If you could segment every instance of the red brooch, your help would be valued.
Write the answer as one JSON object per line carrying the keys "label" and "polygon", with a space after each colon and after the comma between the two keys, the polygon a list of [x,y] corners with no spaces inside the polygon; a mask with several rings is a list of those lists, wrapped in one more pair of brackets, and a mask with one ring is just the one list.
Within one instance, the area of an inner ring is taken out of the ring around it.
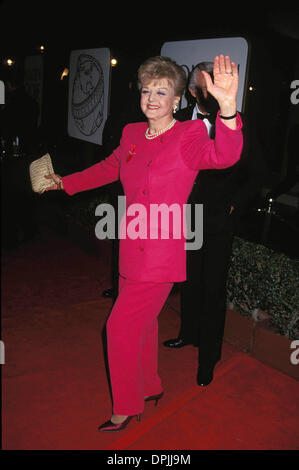
{"label": "red brooch", "polygon": [[126,162],[129,162],[136,154],[136,145],[134,144],[135,145],[131,145],[131,151],[130,149],[129,154],[127,158],[126,157]]}

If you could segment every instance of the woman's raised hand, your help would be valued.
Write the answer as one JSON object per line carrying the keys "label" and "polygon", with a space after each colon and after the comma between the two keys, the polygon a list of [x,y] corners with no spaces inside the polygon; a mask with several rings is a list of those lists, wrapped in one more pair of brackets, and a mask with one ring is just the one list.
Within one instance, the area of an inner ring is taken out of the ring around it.
{"label": "woman's raised hand", "polygon": [[221,114],[229,115],[229,113],[234,114],[236,111],[236,104],[238,88],[238,69],[236,64],[230,60],[229,56],[220,55],[215,57],[213,70],[214,82],[212,80],[209,74],[203,71],[206,80],[207,90],[218,102]]}
{"label": "woman's raised hand", "polygon": [[54,190],[60,190],[64,189],[61,176],[56,174],[51,174],[44,177],[56,183],[46,188],[45,191]]}

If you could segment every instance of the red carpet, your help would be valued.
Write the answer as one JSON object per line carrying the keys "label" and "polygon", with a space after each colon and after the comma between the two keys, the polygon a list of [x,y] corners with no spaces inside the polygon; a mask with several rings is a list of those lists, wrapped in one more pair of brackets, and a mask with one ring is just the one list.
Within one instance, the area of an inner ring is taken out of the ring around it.
{"label": "red carpet", "polygon": [[202,389],[195,384],[197,350],[190,346],[178,351],[167,350],[161,343],[178,333],[179,317],[171,305],[176,301],[172,296],[160,315],[160,372],[164,385],[165,395],[156,409],[153,403],[147,404],[140,423],[132,421],[126,430],[120,433],[99,433],[96,428],[111,415],[111,404],[104,362],[101,333],[112,304],[111,300],[101,298],[101,292],[110,285],[110,254],[108,245],[98,259],[87,254],[65,240],[52,236],[41,241],[25,245],[15,251],[2,255],[2,339],[5,344],[5,364],[2,368],[2,444],[4,450],[138,450],[142,449],[211,450],[222,449],[239,450],[286,450],[298,449],[298,406],[299,386],[295,380],[224,344],[223,358],[216,368],[214,381],[209,387]]}

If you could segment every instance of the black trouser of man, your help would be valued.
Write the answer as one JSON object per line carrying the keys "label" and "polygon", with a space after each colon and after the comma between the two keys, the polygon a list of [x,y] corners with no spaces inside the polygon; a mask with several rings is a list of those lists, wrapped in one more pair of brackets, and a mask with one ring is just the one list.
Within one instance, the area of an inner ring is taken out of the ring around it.
{"label": "black trouser of man", "polygon": [[230,216],[227,216],[225,226],[220,230],[213,232],[204,231],[203,238],[203,246],[198,250],[187,250],[187,280],[181,286],[181,328],[179,337],[185,342],[199,347],[199,365],[206,368],[213,367],[221,357],[226,311],[226,284],[232,248],[233,231]]}

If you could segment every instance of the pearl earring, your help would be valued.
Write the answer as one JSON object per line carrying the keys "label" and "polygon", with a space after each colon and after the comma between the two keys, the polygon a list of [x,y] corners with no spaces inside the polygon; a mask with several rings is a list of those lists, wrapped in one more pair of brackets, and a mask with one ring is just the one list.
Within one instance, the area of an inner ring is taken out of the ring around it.
{"label": "pearl earring", "polygon": [[178,105],[176,104],[174,104],[173,109],[173,113],[175,114],[177,110]]}

